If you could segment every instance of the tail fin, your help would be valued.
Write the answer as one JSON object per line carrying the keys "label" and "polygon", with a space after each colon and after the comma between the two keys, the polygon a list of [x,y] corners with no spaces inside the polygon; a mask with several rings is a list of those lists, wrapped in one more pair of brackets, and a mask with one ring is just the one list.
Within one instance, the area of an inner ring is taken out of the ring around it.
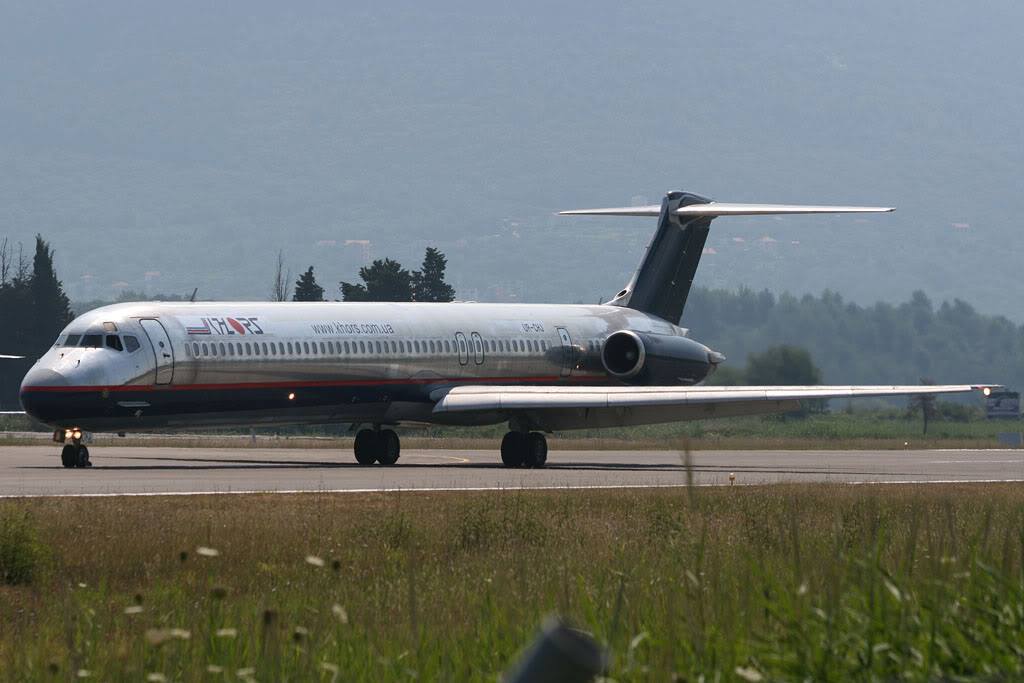
{"label": "tail fin", "polygon": [[813,206],[718,203],[691,193],[677,191],[668,193],[660,206],[651,206],[565,211],[560,215],[635,216],[659,216],[658,227],[639,267],[629,284],[608,303],[649,313],[674,323],[679,322],[699,263],[712,219],[721,216],[829,213],[863,213],[888,212],[894,209],[883,207]]}

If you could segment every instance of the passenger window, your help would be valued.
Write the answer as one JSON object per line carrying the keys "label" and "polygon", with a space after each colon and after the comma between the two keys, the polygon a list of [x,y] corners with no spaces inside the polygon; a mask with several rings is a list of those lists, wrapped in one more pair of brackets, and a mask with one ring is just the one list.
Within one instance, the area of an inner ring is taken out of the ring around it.
{"label": "passenger window", "polygon": [[281,356],[285,355],[285,344],[282,342],[278,342],[278,351]]}
{"label": "passenger window", "polygon": [[308,342],[303,342],[302,347],[303,345],[303,352],[308,355],[310,354],[310,351]]}
{"label": "passenger window", "polygon": [[200,354],[199,344],[194,342],[192,344],[193,357],[198,357]]}
{"label": "passenger window", "polygon": [[417,340],[413,341],[415,352],[418,353],[420,352],[420,342]]}
{"label": "passenger window", "polygon": [[254,355],[259,356],[260,354],[260,344],[258,343],[253,343]]}
{"label": "passenger window", "polygon": [[212,343],[211,342],[210,347],[212,354],[214,357],[218,356],[218,347],[217,343]]}
{"label": "passenger window", "polygon": [[314,356],[318,354],[318,346],[317,342],[314,341],[311,345],[311,352]]}
{"label": "passenger window", "polygon": [[444,350],[447,354],[451,352],[451,346],[449,341],[448,340],[444,340],[443,345],[444,343]]}
{"label": "passenger window", "polygon": [[208,351],[208,347],[207,343],[203,343],[201,348],[202,350],[202,356],[207,356],[209,352]]}
{"label": "passenger window", "polygon": [[121,339],[116,335],[107,335],[106,340],[106,345],[107,347],[119,352],[123,350]]}
{"label": "passenger window", "polygon": [[359,352],[361,353],[365,353],[366,349],[365,347],[365,343],[363,341],[359,341]]}
{"label": "passenger window", "polygon": [[343,341],[343,350],[344,354],[349,354],[350,352],[349,342],[345,341],[344,343]]}
{"label": "passenger window", "polygon": [[382,352],[381,345],[379,341],[378,340],[375,344],[376,351],[379,355]]}

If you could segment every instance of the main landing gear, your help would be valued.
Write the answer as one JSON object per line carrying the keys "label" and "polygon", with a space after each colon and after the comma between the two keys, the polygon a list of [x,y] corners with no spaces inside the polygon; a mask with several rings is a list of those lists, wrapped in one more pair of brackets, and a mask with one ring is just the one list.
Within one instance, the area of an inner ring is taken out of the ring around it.
{"label": "main landing gear", "polygon": [[65,443],[61,453],[61,462],[64,468],[84,468],[92,466],[89,456],[89,450],[82,442],[82,434],[81,430],[76,429],[72,430],[67,430],[65,438],[70,439],[70,443]]}
{"label": "main landing gear", "polygon": [[354,446],[355,458],[360,465],[371,465],[376,462],[386,466],[394,465],[400,457],[400,439],[395,431],[388,429],[381,430],[367,429],[361,429],[356,436]]}
{"label": "main landing gear", "polygon": [[501,456],[503,464],[508,467],[543,468],[546,464],[548,449],[546,438],[543,433],[535,432],[508,431],[503,438],[501,445]]}

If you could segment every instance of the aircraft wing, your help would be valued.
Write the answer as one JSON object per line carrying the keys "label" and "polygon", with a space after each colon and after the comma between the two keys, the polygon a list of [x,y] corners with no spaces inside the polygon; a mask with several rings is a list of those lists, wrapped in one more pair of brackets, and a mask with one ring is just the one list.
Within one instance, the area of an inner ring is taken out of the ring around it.
{"label": "aircraft wing", "polygon": [[16,355],[12,355],[0,354],[0,359],[20,359],[24,358],[24,356]]}
{"label": "aircraft wing", "polygon": [[822,386],[704,386],[686,387],[664,386],[615,386],[611,387],[549,386],[460,386],[451,389],[434,407],[434,414],[457,418],[459,414],[481,413],[525,416],[538,427],[560,429],[650,424],[716,417],[787,412],[798,409],[802,400],[866,397],[923,396],[981,391],[986,394],[999,385],[978,385]]}
{"label": "aircraft wing", "polygon": [[[833,213],[877,213],[894,211],[893,207],[849,206],[785,205],[771,204],[745,204],[714,202],[682,205],[673,212],[677,215],[684,217],[709,217],[755,215],[783,215]],[[656,217],[660,215],[661,205],[644,206],[560,211],[559,215],[623,216],[644,217]]]}
{"label": "aircraft wing", "polygon": [[27,414],[23,411],[0,411],[0,415],[24,415]]}

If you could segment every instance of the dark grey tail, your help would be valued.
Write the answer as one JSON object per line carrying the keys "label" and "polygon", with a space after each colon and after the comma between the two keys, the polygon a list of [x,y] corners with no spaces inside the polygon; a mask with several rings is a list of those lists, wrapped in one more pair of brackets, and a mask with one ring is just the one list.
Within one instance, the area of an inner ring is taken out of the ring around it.
{"label": "dark grey tail", "polygon": [[650,313],[675,324],[679,323],[706,242],[712,218],[705,216],[678,216],[675,211],[682,206],[710,203],[708,199],[691,193],[675,191],[667,194],[662,202],[657,229],[639,267],[629,284],[608,303]]}
{"label": "dark grey tail", "polygon": [[677,191],[668,193],[660,206],[644,206],[604,209],[593,209],[559,212],[563,215],[621,216],[659,216],[658,227],[639,267],[629,284],[607,304],[626,307],[655,315],[675,324],[679,322],[700,260],[712,219],[721,216],[832,213],[872,213],[893,211],[888,207],[816,206],[718,203],[691,193]]}

